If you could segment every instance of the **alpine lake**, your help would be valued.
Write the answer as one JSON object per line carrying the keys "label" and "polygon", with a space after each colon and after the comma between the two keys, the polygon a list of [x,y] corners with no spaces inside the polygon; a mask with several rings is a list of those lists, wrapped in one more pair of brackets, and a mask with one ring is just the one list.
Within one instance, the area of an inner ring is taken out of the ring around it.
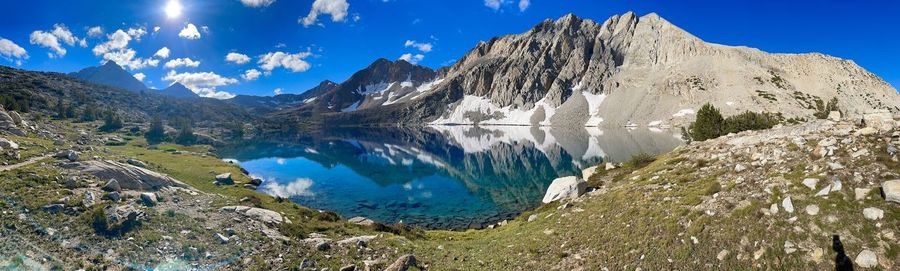
{"label": "alpine lake", "polygon": [[505,219],[510,219],[529,209],[539,206],[547,188],[555,178],[566,176],[581,176],[582,169],[608,162],[621,163],[638,153],[661,154],[683,144],[677,130],[638,128],[603,129],[592,127],[569,129],[517,126],[428,126],[412,128],[348,128],[334,129],[290,140],[246,143],[219,149],[220,157],[238,163],[254,177],[264,180],[257,190],[264,193],[288,199],[307,207],[336,212],[345,218],[361,216],[386,224],[403,223],[430,229],[464,230],[470,228],[481,228]]}

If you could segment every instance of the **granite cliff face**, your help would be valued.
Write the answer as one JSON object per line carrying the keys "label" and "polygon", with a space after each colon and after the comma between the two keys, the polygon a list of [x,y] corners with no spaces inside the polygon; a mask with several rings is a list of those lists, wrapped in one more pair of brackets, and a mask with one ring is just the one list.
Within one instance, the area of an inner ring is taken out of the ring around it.
{"label": "granite cliff face", "polygon": [[[856,115],[875,110],[900,111],[900,95],[886,82],[851,61],[820,54],[770,54],[756,49],[707,43],[652,13],[641,17],[631,12],[614,16],[601,23],[568,15],[555,21],[545,20],[527,32],[495,38],[479,44],[436,80],[408,93],[395,93],[391,103],[363,103],[353,113],[333,114],[329,117],[336,123],[348,122],[387,123],[403,120],[408,123],[570,126],[658,126],[679,125],[691,122],[695,111],[707,101],[719,107],[727,115],[750,111],[782,112],[785,117],[810,118],[817,102],[837,97],[845,114]],[[349,106],[345,100],[336,98],[334,107]]]}

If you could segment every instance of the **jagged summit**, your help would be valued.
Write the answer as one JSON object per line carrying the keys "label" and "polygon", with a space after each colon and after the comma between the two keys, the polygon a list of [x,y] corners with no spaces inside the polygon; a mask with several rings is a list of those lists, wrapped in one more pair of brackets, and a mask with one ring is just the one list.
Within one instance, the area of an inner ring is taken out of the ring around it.
{"label": "jagged summit", "polygon": [[148,89],[142,82],[138,80],[130,73],[113,61],[106,61],[103,65],[96,67],[89,67],[70,74],[72,76],[94,83],[116,87],[135,92],[139,92]]}

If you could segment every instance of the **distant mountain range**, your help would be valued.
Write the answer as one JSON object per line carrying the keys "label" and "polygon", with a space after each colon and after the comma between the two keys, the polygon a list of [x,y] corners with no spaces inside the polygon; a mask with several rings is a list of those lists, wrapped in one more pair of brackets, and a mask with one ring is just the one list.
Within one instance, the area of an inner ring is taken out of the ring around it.
{"label": "distant mountain range", "polygon": [[98,67],[88,67],[77,72],[71,73],[68,75],[94,83],[120,88],[134,92],[149,91],[155,92],[167,96],[178,98],[194,98],[199,97],[198,95],[181,84],[176,82],[167,88],[162,90],[151,89],[146,87],[142,82],[138,80],[130,73],[125,70],[113,61],[109,61]]}
{"label": "distant mountain range", "polygon": [[[524,33],[499,37],[479,43],[452,66],[435,70],[400,60],[378,59],[341,83],[325,81],[301,94],[286,94],[266,97],[239,95],[224,102],[241,107],[276,124],[282,129],[290,126],[325,125],[460,124],[546,126],[675,126],[689,123],[698,109],[705,103],[713,103],[727,116],[748,111],[778,112],[787,118],[810,118],[819,103],[837,97],[841,111],[852,116],[876,110],[900,111],[900,98],[895,89],[880,78],[850,61],[816,53],[800,54],[771,54],[752,48],[720,45],[705,42],[652,13],[639,17],[629,12],[599,23],[570,14],[556,20],[545,20]],[[110,61],[99,67],[91,67],[69,75],[91,82],[137,92],[151,92],[181,99],[199,96],[178,82],[163,90],[151,90],[121,67]]]}

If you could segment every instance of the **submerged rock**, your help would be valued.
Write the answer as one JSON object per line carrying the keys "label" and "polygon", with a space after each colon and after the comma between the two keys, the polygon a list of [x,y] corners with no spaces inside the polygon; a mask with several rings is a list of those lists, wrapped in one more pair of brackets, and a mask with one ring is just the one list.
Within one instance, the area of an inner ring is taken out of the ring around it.
{"label": "submerged rock", "polygon": [[543,204],[565,199],[573,199],[583,195],[587,187],[587,183],[585,181],[574,176],[567,177],[563,177],[555,179],[548,188],[542,200]]}

